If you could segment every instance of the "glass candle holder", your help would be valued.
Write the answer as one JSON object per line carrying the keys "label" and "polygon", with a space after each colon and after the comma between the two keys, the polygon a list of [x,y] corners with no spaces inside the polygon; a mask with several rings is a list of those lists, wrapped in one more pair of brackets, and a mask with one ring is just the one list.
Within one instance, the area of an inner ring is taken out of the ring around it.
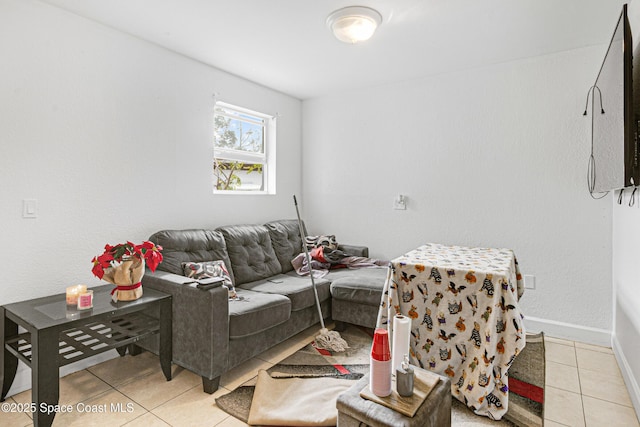
{"label": "glass candle holder", "polygon": [[75,285],[66,288],[66,302],[67,306],[77,306],[78,302],[78,298],[81,293],[87,292],[87,285]]}
{"label": "glass candle holder", "polygon": [[85,292],[79,294],[78,296],[77,305],[77,309],[80,310],[84,310],[88,309],[93,308],[93,290],[86,290],[85,288]]}

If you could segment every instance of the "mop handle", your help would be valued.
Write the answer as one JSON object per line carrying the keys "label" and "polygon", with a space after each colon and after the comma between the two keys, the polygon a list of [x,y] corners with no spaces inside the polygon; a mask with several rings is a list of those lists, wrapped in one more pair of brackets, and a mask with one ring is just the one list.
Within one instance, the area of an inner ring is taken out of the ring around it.
{"label": "mop handle", "polygon": [[293,195],[294,205],[295,205],[301,239],[302,246],[304,250],[305,255],[309,269],[309,273],[315,297],[318,312],[322,329],[325,329],[325,326],[322,313],[318,295],[313,275],[313,272],[311,264],[311,259],[307,248],[306,241],[306,237],[304,232],[300,215],[298,208],[297,200],[295,195]]}

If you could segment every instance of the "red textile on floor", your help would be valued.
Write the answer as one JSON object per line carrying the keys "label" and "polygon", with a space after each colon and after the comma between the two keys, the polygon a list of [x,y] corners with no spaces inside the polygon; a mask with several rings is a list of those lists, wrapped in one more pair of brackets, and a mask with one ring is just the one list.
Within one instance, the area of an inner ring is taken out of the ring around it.
{"label": "red textile on floor", "polygon": [[509,391],[519,395],[533,401],[540,403],[544,403],[544,389],[541,388],[532,384],[526,383],[511,377],[509,379]]}
{"label": "red textile on floor", "polygon": [[[340,364],[333,364],[332,366],[340,373],[344,375],[352,373],[346,368]],[[331,352],[325,349],[321,349],[316,347],[314,347],[321,355],[326,356],[332,356]]]}

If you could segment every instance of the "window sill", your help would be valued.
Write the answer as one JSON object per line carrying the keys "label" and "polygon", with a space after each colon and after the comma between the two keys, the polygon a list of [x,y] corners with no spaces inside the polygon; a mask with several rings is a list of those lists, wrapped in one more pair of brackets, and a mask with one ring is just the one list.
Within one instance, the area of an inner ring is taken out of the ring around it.
{"label": "window sill", "polygon": [[214,190],[212,195],[233,195],[254,196],[275,195],[275,192],[250,190],[246,191],[221,190]]}

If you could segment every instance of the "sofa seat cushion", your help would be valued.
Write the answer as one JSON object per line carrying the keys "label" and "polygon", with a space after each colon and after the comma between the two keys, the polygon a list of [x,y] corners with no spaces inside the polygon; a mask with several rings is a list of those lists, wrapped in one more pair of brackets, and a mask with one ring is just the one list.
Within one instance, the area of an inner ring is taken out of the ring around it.
{"label": "sofa seat cushion", "polygon": [[239,300],[229,300],[229,338],[241,338],[259,333],[285,322],[289,319],[291,312],[291,301],[286,297],[281,295],[257,292],[253,292],[248,290],[236,288]]}
{"label": "sofa seat cushion", "polygon": [[[376,274],[362,275],[358,274],[344,275],[332,281],[330,289],[332,298],[339,300],[345,300],[373,306],[377,306],[381,303],[381,299],[386,276],[386,269],[372,269],[384,274]],[[356,271],[352,271],[352,273],[359,273],[365,270],[363,269]]]}
{"label": "sofa seat cushion", "polygon": [[251,282],[256,280],[265,279],[277,274],[281,273],[282,269],[279,261],[274,251],[267,226],[259,225],[238,225],[236,226],[225,226],[217,229],[224,237],[236,285]]}
{"label": "sofa seat cushion", "polygon": [[[291,302],[291,311],[298,311],[309,307],[315,305],[315,298],[312,285],[311,280],[308,276],[298,276],[294,271],[287,274],[280,274],[267,279],[244,284],[239,287],[242,289],[263,293],[281,295],[287,297]],[[315,280],[316,287],[318,292],[318,297],[321,302],[330,298],[330,282],[324,278]]]}

